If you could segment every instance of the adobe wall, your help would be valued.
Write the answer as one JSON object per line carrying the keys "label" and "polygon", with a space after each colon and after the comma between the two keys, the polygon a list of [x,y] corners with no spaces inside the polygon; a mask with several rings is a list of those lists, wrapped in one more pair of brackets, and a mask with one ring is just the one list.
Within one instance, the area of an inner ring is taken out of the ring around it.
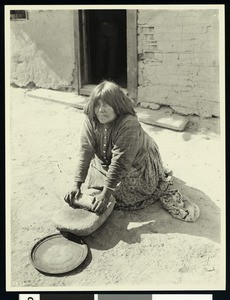
{"label": "adobe wall", "polygon": [[74,47],[74,30],[73,11],[57,10],[48,10],[44,11],[40,10],[34,11],[32,10],[28,12],[29,14],[29,20],[12,21],[10,22],[11,30],[11,82],[19,86],[25,86],[31,82],[33,82],[37,87],[57,89],[63,86],[70,86],[73,80],[73,74],[75,66]]}
{"label": "adobe wall", "polygon": [[173,108],[177,112],[185,114],[195,114],[206,117],[213,116],[219,116],[219,53],[218,10],[198,10],[138,10],[138,17],[138,101],[143,106],[155,109],[160,105],[167,105]]}

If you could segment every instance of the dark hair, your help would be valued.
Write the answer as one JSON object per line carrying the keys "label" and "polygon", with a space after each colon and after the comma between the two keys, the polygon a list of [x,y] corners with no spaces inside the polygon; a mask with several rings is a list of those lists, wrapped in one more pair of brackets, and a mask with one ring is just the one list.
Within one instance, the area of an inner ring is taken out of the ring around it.
{"label": "dark hair", "polygon": [[89,118],[90,120],[95,122],[95,124],[98,120],[97,119],[94,111],[95,105],[99,99],[108,104],[113,108],[115,113],[117,116],[128,115],[128,114],[132,115],[136,115],[136,113],[134,109],[134,104],[132,100],[125,95],[125,94],[118,85],[113,82],[105,80],[96,86],[88,100],[88,101],[85,107],[84,112]]}

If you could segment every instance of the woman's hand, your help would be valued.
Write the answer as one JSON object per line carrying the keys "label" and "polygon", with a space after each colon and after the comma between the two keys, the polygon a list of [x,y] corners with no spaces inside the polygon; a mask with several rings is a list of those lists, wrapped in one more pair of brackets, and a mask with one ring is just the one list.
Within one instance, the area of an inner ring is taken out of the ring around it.
{"label": "woman's hand", "polygon": [[70,188],[69,192],[65,195],[64,200],[66,202],[71,206],[73,206],[77,203],[76,202],[80,196],[81,194],[81,183],[79,183],[71,189]]}
{"label": "woman's hand", "polygon": [[105,187],[104,186],[102,193],[96,196],[94,201],[93,204],[92,210],[95,212],[101,213],[102,212],[105,210],[108,204],[111,194],[112,194],[112,190]]}
{"label": "woman's hand", "polygon": [[106,208],[108,204],[109,200],[110,197],[106,196],[102,193],[96,196],[95,197],[94,201],[93,202],[92,210],[95,212],[102,213]]}

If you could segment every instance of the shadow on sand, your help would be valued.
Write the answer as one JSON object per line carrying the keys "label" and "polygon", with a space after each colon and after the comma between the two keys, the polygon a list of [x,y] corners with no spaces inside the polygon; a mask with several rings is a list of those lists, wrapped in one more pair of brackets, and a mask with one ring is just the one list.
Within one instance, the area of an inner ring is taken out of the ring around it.
{"label": "shadow on sand", "polygon": [[137,211],[122,211],[114,210],[109,218],[104,225],[91,235],[85,238],[85,240],[91,249],[106,250],[113,248],[118,242],[123,241],[128,244],[141,243],[141,234],[157,234],[178,233],[196,236],[205,237],[215,242],[220,242],[220,234],[221,212],[219,207],[214,204],[210,198],[201,191],[186,185],[186,183],[177,178],[174,178],[174,187],[179,189],[184,194],[189,197],[189,199],[198,205],[200,209],[200,218],[194,223],[188,223],[174,218],[164,209],[159,201],[147,208]]}

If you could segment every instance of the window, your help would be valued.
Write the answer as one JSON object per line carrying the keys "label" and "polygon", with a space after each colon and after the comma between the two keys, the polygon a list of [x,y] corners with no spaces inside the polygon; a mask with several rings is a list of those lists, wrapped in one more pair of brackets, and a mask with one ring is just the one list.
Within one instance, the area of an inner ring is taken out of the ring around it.
{"label": "window", "polygon": [[27,20],[28,18],[28,12],[24,10],[11,10],[10,13],[10,20]]}

